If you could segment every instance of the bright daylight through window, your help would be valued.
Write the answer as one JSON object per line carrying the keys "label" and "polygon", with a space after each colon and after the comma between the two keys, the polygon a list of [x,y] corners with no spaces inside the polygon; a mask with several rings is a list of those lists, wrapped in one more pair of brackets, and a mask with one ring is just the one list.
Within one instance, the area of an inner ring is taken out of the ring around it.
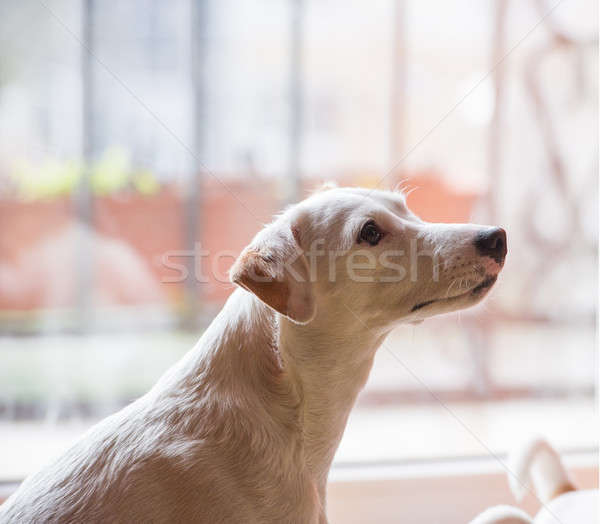
{"label": "bright daylight through window", "polygon": [[[132,0],[110,4],[94,0],[52,0],[44,3],[4,1],[0,6],[0,484],[14,486],[65,448],[93,424],[144,394],[171,365],[192,348],[235,288],[227,273],[242,250],[272,216],[325,183],[402,191],[412,212],[427,222],[494,224],[507,230],[507,261],[485,300],[475,307],[395,328],[376,354],[371,374],[352,411],[333,464],[332,480],[358,468],[445,464],[504,455],[528,434],[544,434],[562,454],[596,452],[599,427],[595,404],[598,360],[596,342],[598,218],[598,7],[594,1],[568,0],[554,8],[554,2],[487,0],[482,2],[295,0],[257,2],[253,0]],[[387,231],[375,220],[368,231],[352,233],[361,247],[379,248]],[[471,286],[468,276],[460,275],[447,284],[447,297]]]}

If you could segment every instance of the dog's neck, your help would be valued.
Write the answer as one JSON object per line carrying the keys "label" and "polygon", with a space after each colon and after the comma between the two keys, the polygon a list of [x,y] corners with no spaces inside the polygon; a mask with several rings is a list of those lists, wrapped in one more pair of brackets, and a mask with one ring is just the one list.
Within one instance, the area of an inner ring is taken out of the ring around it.
{"label": "dog's neck", "polygon": [[338,312],[335,318],[330,318],[325,314],[320,314],[307,325],[298,325],[280,316],[279,348],[285,372],[301,396],[301,423],[308,464],[318,483],[320,490],[324,490],[330,466],[344,431],[348,417],[357,397],[367,380],[376,350],[383,340],[385,335],[373,333],[354,318],[341,319]]}
{"label": "dog's neck", "polygon": [[[219,315],[204,334],[197,347],[177,367],[174,377],[176,383],[182,379],[184,383],[180,390],[205,391],[198,383],[208,380],[212,388],[217,382],[223,390],[224,399],[228,395],[235,401],[252,403],[250,409],[268,413],[274,424],[298,428],[297,442],[303,447],[305,459],[323,500],[328,471],[344,431],[347,419],[358,394],[367,380],[375,352],[384,336],[374,334],[354,319],[330,318],[322,313],[307,325],[298,325],[275,313],[253,295],[242,290],[236,290]],[[170,372],[163,379],[170,380]]]}

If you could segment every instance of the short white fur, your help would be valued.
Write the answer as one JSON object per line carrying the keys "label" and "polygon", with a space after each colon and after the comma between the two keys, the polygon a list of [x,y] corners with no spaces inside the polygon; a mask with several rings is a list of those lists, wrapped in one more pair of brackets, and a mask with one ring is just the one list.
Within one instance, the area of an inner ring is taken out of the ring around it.
{"label": "short white fur", "polygon": [[[425,223],[409,211],[401,193],[338,188],[320,192],[286,211],[257,235],[232,270],[232,278],[251,291],[237,289],[193,349],[167,372],[148,393],[119,412],[98,423],[61,457],[24,481],[21,487],[0,509],[1,522],[91,522],[326,523],[325,492],[328,473],[355,399],[367,380],[376,350],[394,326],[476,304],[486,294],[471,291],[489,275],[497,276],[502,265],[477,253],[472,241],[483,226]],[[356,273],[372,277],[372,282],[358,282],[348,277],[347,260],[359,249],[370,249],[378,258],[385,250],[408,251],[410,241],[440,257],[440,279],[434,282],[432,257],[420,256],[416,280],[390,281],[392,269],[379,263]],[[328,256],[317,259],[314,278],[289,288],[289,275],[280,267],[286,256],[299,252],[300,270],[306,270],[306,251],[321,238],[323,247],[341,252],[333,261],[336,278],[331,282]],[[251,262],[262,273],[278,277],[289,300],[285,301],[266,284],[257,287],[247,276]],[[375,220],[386,233],[379,245],[372,246],[356,243],[361,227],[368,220]],[[414,311],[415,304],[432,302]],[[255,293],[270,301],[268,306]]]}

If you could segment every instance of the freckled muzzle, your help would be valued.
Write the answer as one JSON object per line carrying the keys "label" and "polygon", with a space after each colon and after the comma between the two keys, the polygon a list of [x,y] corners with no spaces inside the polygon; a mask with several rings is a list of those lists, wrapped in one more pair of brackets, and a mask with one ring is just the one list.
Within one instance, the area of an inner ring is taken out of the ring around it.
{"label": "freckled muzzle", "polygon": [[[471,303],[475,303],[483,297],[495,283],[499,273],[503,266],[507,252],[506,230],[498,227],[489,227],[478,232],[472,241],[475,248],[476,260],[469,259],[461,265],[456,263],[448,267],[447,271],[450,275],[445,275],[445,281],[450,280],[450,284],[445,296],[430,299],[414,304],[410,311],[414,312],[435,304],[445,303],[446,305],[455,304],[457,309],[465,307],[464,299],[472,298]],[[459,281],[458,293],[448,294],[455,281]],[[468,288],[462,291],[464,282]],[[464,266],[469,266],[468,270],[463,270]],[[459,302],[462,298],[464,302]]]}

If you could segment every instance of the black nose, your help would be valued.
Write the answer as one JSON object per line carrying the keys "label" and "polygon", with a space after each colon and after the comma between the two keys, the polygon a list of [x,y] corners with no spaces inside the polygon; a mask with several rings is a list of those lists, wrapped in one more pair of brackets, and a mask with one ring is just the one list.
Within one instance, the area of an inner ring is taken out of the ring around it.
{"label": "black nose", "polygon": [[475,239],[475,245],[479,254],[483,256],[488,256],[500,264],[504,261],[507,251],[506,233],[504,229],[500,228],[490,228],[478,233]]}

